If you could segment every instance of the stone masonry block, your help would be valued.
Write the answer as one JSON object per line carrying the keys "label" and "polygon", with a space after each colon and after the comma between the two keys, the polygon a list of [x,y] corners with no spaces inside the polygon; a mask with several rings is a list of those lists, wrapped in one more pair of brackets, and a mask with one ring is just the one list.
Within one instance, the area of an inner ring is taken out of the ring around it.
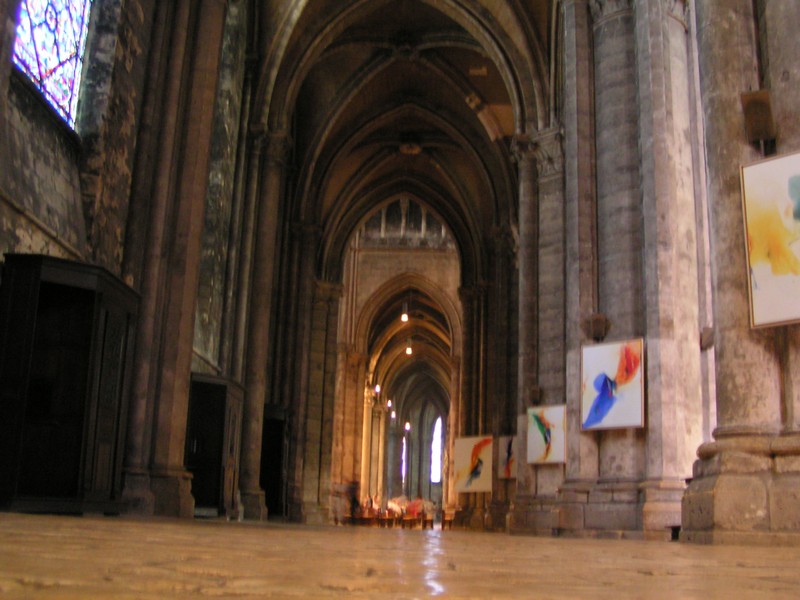
{"label": "stone masonry block", "polygon": [[639,492],[635,490],[619,490],[612,493],[613,501],[620,503],[636,503],[638,500]]}
{"label": "stone masonry block", "polygon": [[682,529],[688,531],[708,531],[714,528],[714,480],[710,478],[694,478],[683,497],[681,515]]}
{"label": "stone masonry block", "polygon": [[587,529],[605,530],[634,530],[638,529],[638,521],[637,514],[639,505],[633,504],[593,504],[586,504],[585,521],[585,525]]}
{"label": "stone masonry block", "polygon": [[713,518],[715,528],[744,531],[760,529],[767,529],[769,525],[769,512],[767,492],[764,480],[757,476],[735,475],[719,475],[714,486],[713,507],[714,513]]}
{"label": "stone masonry block", "polygon": [[800,456],[776,456],[774,459],[774,468],[776,473],[800,473]]}
{"label": "stone masonry block", "polygon": [[558,528],[566,530],[582,530],[584,527],[584,505],[564,505],[559,508],[558,521]]}
{"label": "stone masonry block", "polygon": [[588,499],[589,503],[609,503],[613,501],[613,493],[610,491],[597,490],[593,490],[589,493],[589,497]]}
{"label": "stone masonry block", "polygon": [[771,526],[771,530],[800,532],[800,475],[780,476],[774,476],[769,486],[769,506]]}

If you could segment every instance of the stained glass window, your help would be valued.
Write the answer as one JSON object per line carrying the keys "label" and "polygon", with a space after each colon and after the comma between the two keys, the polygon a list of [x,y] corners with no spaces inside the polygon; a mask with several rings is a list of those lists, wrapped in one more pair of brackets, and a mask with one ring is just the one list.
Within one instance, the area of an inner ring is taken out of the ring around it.
{"label": "stained glass window", "polygon": [[21,0],[14,52],[14,62],[35,84],[54,109],[74,128],[84,49],[92,0]]}

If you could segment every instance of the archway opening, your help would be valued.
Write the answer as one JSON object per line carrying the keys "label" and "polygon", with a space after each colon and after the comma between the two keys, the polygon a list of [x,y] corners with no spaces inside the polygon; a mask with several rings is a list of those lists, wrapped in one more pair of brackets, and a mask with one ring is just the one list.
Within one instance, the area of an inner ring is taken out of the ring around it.
{"label": "archway opening", "polygon": [[[391,500],[401,504],[419,498],[442,507],[445,497],[450,415],[453,404],[458,402],[458,368],[453,349],[460,345],[459,301],[460,259],[452,236],[441,218],[417,199],[403,194],[393,197],[366,216],[353,235],[346,252],[340,315],[339,345],[350,358],[343,356],[340,365],[350,365],[337,379],[338,422],[350,425],[339,428],[334,440],[333,481],[359,480],[362,504],[384,510]],[[434,438],[438,443],[434,462]]]}

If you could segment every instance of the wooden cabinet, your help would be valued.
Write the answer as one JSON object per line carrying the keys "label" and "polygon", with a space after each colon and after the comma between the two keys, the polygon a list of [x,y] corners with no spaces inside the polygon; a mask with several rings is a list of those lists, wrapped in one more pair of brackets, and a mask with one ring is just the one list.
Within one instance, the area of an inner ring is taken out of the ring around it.
{"label": "wooden cabinet", "polygon": [[239,444],[241,432],[243,396],[243,389],[238,384],[220,377],[195,373],[192,375],[185,454],[185,466],[192,474],[192,494],[195,500],[195,516],[215,517],[222,515],[236,519],[239,510],[237,498],[239,467]]}
{"label": "wooden cabinet", "polygon": [[127,400],[138,303],[138,295],[107,271],[99,267],[41,255],[6,254],[0,289],[0,490],[0,505],[11,509],[53,512],[120,512],[121,479],[126,430]]}

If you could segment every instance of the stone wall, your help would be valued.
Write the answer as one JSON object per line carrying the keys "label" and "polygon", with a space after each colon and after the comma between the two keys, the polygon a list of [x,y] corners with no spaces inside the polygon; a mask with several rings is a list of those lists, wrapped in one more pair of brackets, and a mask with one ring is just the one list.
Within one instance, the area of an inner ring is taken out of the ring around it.
{"label": "stone wall", "polygon": [[4,177],[3,187],[8,195],[3,200],[3,217],[0,226],[0,247],[3,252],[44,252],[81,259],[86,251],[85,228],[79,195],[79,176],[77,166],[79,147],[77,140],[22,75],[16,73],[11,77],[8,102],[9,166],[3,169]]}

